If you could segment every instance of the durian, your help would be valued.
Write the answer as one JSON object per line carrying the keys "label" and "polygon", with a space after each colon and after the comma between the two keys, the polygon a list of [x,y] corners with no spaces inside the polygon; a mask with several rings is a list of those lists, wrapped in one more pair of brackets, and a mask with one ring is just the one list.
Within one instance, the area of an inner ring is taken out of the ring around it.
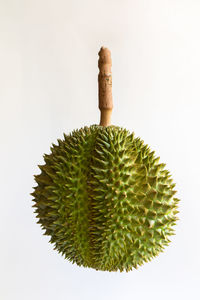
{"label": "durian", "polygon": [[111,88],[112,84],[110,51],[106,48],[101,48],[99,55],[99,106],[102,112],[100,125],[94,125],[75,130],[69,135],[64,134],[64,138],[58,140],[58,145],[52,144],[51,153],[44,155],[45,164],[40,166],[41,173],[35,177],[37,185],[33,193],[37,217],[46,235],[50,236],[50,242],[54,244],[56,250],[62,254],[68,260],[78,265],[104,271],[129,271],[149,261],[163,251],[164,247],[170,243],[169,237],[175,233],[173,228],[177,219],[177,213],[178,199],[173,196],[177,193],[174,189],[175,185],[168,170],[165,169],[165,164],[159,163],[159,159],[141,139],[136,137],[126,129],[110,125],[110,115],[112,108],[112,99]]}

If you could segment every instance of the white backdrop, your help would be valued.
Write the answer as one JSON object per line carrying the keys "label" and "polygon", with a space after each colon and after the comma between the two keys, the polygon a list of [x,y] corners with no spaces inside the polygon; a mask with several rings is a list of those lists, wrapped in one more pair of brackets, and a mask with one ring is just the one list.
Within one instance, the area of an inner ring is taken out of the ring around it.
{"label": "white backdrop", "polygon": [[[94,299],[98,300],[141,299],[200,299],[200,237],[199,233],[200,221],[200,198],[199,194],[200,176],[199,150],[200,108],[200,1],[196,0],[81,0],[0,0],[0,99],[1,145],[0,149],[1,165],[0,177],[1,187],[1,205],[0,228],[1,243],[0,258],[0,300],[39,300]],[[113,69],[113,89],[114,107],[112,120],[114,124],[128,128],[150,145],[172,173],[178,192],[177,197],[181,198],[179,220],[172,242],[165,252],[151,262],[129,273],[107,273],[78,267],[63,259],[48,242],[49,238],[44,237],[33,212],[30,194],[34,185],[33,175],[39,173],[37,165],[43,163],[43,153],[48,153],[51,143],[62,137],[63,132],[69,133],[73,129],[99,122],[99,112],[97,108],[97,53],[102,45],[109,47],[112,53]]]}

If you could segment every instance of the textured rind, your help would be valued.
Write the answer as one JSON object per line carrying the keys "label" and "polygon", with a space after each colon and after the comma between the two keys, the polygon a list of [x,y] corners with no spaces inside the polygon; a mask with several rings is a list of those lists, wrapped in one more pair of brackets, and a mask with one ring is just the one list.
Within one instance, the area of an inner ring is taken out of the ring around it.
{"label": "textured rind", "polygon": [[150,149],[140,138],[136,138],[125,129],[114,126],[104,127],[96,125],[74,131],[69,135],[64,135],[64,140],[58,140],[58,145],[51,146],[51,153],[44,155],[45,164],[40,167],[41,173],[35,177],[37,184],[33,193],[37,217],[46,235],[50,236],[50,242],[54,244],[56,249],[70,261],[80,266],[89,267],[99,270],[108,271],[129,271],[150,260],[159,254],[169,242],[169,237],[174,234],[173,227],[176,221],[178,199],[174,197],[176,192],[169,172]]}

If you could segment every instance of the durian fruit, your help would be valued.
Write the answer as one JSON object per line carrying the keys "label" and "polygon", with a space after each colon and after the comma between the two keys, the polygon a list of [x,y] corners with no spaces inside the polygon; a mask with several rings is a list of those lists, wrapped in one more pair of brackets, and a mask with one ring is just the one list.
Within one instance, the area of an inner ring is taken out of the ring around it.
{"label": "durian fruit", "polygon": [[99,55],[99,105],[101,112],[101,120],[100,125],[94,125],[76,130],[58,140],[58,144],[51,147],[51,153],[44,155],[45,164],[40,166],[41,173],[35,177],[37,185],[33,193],[37,217],[46,235],[50,236],[50,242],[54,244],[56,249],[68,260],[78,265],[104,271],[129,271],[150,260],[159,254],[170,241],[170,236],[174,234],[174,227],[176,219],[178,199],[174,197],[176,190],[169,171],[165,169],[165,164],[159,163],[159,159],[142,140],[125,129],[110,125],[110,121],[112,106],[112,94],[111,90],[112,84],[110,51],[106,48],[101,48]]}

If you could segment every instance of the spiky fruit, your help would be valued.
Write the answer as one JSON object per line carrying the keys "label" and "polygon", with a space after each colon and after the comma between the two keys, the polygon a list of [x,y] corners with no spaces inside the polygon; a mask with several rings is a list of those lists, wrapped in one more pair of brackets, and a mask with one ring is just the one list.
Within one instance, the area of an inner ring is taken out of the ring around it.
{"label": "spiky fruit", "polygon": [[52,145],[51,154],[44,155],[45,164],[40,167],[42,173],[35,177],[37,184],[33,193],[37,215],[39,222],[45,230],[45,234],[51,237],[50,242],[54,244],[56,249],[60,252],[69,260],[85,267],[90,267],[98,270],[111,271],[124,270],[128,271],[150,260],[165,248],[169,241],[169,236],[173,234],[173,226],[176,220],[178,198],[174,198],[175,193],[171,177],[164,164],[160,164],[154,154],[140,138],[136,138],[126,130],[115,126],[105,127],[94,125],[73,132],[68,136],[64,134],[64,140],[58,140],[58,145]]}

